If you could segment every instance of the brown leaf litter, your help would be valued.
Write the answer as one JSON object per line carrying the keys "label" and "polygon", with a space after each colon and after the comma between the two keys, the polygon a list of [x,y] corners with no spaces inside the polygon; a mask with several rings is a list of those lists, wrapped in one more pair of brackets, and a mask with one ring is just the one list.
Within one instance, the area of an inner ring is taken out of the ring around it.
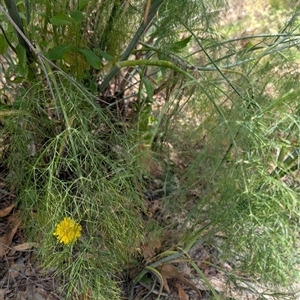
{"label": "brown leaf litter", "polygon": [[0,193],[0,300],[29,300],[33,299],[40,300],[57,300],[64,299],[59,291],[58,285],[54,280],[54,270],[50,270],[46,272],[40,268],[35,260],[35,249],[38,245],[26,241],[23,235],[22,222],[19,212],[16,209],[14,201],[15,196],[4,189],[6,184],[2,183]]}

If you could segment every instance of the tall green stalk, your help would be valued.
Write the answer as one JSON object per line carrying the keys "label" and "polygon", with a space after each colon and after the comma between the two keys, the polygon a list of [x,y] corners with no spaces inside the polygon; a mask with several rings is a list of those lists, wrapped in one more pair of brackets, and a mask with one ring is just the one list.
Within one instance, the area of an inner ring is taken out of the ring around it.
{"label": "tall green stalk", "polygon": [[[147,28],[154,18],[159,9],[159,7],[163,4],[164,0],[155,0],[151,6],[148,14],[147,19],[142,22],[126,49],[123,53],[119,61],[123,61],[127,60],[130,55],[140,40],[140,39],[145,32]],[[103,82],[99,85],[98,90],[101,93],[105,88],[111,81],[119,71],[119,68],[116,66],[114,66],[107,76],[104,78]]]}

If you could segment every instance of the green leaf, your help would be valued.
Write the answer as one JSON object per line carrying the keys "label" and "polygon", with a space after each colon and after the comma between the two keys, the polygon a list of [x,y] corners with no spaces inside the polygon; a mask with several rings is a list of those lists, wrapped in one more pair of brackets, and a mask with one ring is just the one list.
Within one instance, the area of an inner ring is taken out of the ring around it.
{"label": "green leaf", "polygon": [[49,50],[47,56],[50,60],[57,60],[62,59],[65,54],[69,51],[72,51],[73,49],[73,47],[68,45],[61,45],[54,47],[55,48]]}
{"label": "green leaf", "polygon": [[153,86],[149,80],[147,78],[143,78],[142,80],[145,86],[146,92],[148,97],[148,101],[147,102],[151,103],[153,102],[153,98],[154,90]]}
{"label": "green leaf", "polygon": [[138,127],[140,132],[147,132],[148,130],[149,117],[151,113],[151,106],[147,104],[147,105],[144,106],[140,113],[139,118],[139,122]]}
{"label": "green leaf", "polygon": [[100,49],[98,51],[101,56],[107,61],[113,61],[113,57]]}
{"label": "green leaf", "polygon": [[21,76],[17,76],[11,80],[11,82],[16,83],[20,83],[24,81],[25,79],[25,78]]}
{"label": "green leaf", "polygon": [[27,59],[26,55],[26,51],[24,47],[22,45],[18,44],[16,47],[16,54],[18,59],[18,63],[14,68],[14,73],[22,76],[25,78],[27,77],[28,71]]}
{"label": "green leaf", "polygon": [[92,51],[88,49],[79,49],[78,51],[84,55],[90,65],[95,69],[100,69],[102,65],[102,62],[99,56],[98,56]]}
{"label": "green leaf", "polygon": [[70,12],[70,15],[72,19],[73,19],[76,24],[77,24],[81,23],[84,19],[84,15],[81,11],[75,10],[74,10]]}
{"label": "green leaf", "polygon": [[19,62],[19,66],[23,67],[21,68],[26,68],[26,64],[27,60],[26,55],[26,51],[24,47],[20,44],[19,43],[16,47],[16,54]]}
{"label": "green leaf", "polygon": [[171,51],[175,52],[179,52],[183,50],[188,44],[190,41],[192,37],[192,35],[190,35],[190,36],[180,41],[178,41],[172,44],[170,48]]}
{"label": "green leaf", "polygon": [[69,16],[65,14],[61,13],[56,15],[51,18],[50,19],[51,24],[54,25],[68,25],[72,24],[72,23]]}
{"label": "green leaf", "polygon": [[86,8],[90,1],[91,0],[80,0],[79,3],[79,10],[82,11]]}
{"label": "green leaf", "polygon": [[2,35],[0,35],[0,54],[2,54],[6,53],[6,52],[8,48],[8,44],[4,36]]}

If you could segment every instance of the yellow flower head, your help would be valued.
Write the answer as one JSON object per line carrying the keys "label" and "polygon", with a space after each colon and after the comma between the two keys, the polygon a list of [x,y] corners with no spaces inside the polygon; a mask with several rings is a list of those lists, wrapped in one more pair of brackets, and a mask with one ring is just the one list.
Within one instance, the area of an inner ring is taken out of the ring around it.
{"label": "yellow flower head", "polygon": [[65,217],[58,225],[57,223],[56,229],[53,235],[56,236],[60,243],[63,243],[67,245],[74,242],[81,236],[81,232],[82,228],[81,225],[76,222],[72,219],[68,217]]}

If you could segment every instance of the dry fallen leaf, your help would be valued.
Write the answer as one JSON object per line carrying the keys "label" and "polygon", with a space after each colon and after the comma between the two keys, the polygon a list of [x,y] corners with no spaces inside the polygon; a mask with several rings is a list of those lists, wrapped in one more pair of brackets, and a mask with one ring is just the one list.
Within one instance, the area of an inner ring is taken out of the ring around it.
{"label": "dry fallen leaf", "polygon": [[28,242],[21,244],[17,245],[11,249],[18,251],[25,251],[30,249],[36,246],[37,246],[37,244],[32,242]]}
{"label": "dry fallen leaf", "polygon": [[4,300],[5,299],[6,291],[5,289],[0,289],[0,300]]}
{"label": "dry fallen leaf", "polygon": [[4,235],[0,239],[0,258],[2,258],[9,250],[14,236],[17,230],[21,223],[21,219],[20,218],[15,216],[11,216],[8,221],[8,227]]}
{"label": "dry fallen leaf", "polygon": [[141,246],[142,254],[146,261],[149,261],[154,255],[155,257],[155,253],[154,249],[146,244]]}
{"label": "dry fallen leaf", "polygon": [[163,286],[168,293],[171,293],[170,288],[169,286],[166,278],[163,278]]}
{"label": "dry fallen leaf", "polygon": [[178,292],[178,296],[180,300],[189,300],[189,298],[187,294],[185,292],[182,287],[179,283],[176,283],[176,287]]}
{"label": "dry fallen leaf", "polygon": [[6,216],[11,212],[15,205],[13,202],[12,204],[5,208],[0,210],[0,218],[2,218]]}
{"label": "dry fallen leaf", "polygon": [[10,267],[9,272],[9,276],[14,279],[15,279],[19,276],[20,268],[17,264],[14,264]]}
{"label": "dry fallen leaf", "polygon": [[146,262],[149,262],[151,259],[153,257],[158,253],[162,245],[161,238],[162,237],[156,236],[152,237],[148,237],[146,243],[145,243],[140,247],[142,252],[143,257],[145,258]]}
{"label": "dry fallen leaf", "polygon": [[45,295],[40,294],[39,292],[41,289],[36,287],[36,286],[31,285],[33,286],[30,287],[29,285],[27,285],[28,289],[26,289],[27,296],[26,299],[31,298],[29,299],[42,300],[47,300],[47,294]]}
{"label": "dry fallen leaf", "polygon": [[158,270],[161,274],[164,279],[164,280],[174,278],[172,279],[177,279],[183,283],[187,286],[192,289],[198,294],[200,300],[202,297],[202,295],[200,291],[195,285],[194,283],[184,277],[176,267],[170,264],[163,264],[157,268]]}

